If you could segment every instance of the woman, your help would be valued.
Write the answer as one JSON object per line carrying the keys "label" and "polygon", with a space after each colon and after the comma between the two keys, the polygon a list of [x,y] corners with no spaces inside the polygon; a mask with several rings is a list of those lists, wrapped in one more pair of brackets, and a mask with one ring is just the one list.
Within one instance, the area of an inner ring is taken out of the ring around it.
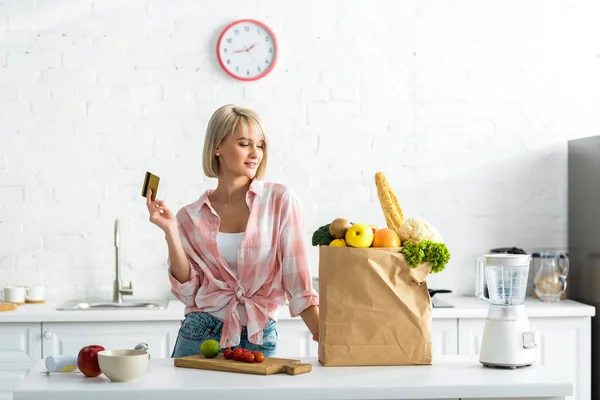
{"label": "woman", "polygon": [[199,353],[200,346],[206,339],[219,340],[221,348],[240,347],[263,352],[266,357],[275,355],[278,336],[276,328],[277,310],[285,304],[287,295],[291,316],[300,315],[316,341],[319,327],[318,296],[312,287],[303,222],[298,199],[294,192],[283,185],[258,180],[265,174],[267,159],[267,140],[257,114],[251,110],[229,105],[218,108],[208,123],[203,152],[203,167],[205,175],[219,179],[216,189],[209,189],[196,201],[183,207],[175,216],[162,200],[151,201],[150,190],[146,201],[151,221],[165,232],[169,255],[169,275],[173,294],[186,305],[186,315],[179,332],[172,357],[180,357]]}

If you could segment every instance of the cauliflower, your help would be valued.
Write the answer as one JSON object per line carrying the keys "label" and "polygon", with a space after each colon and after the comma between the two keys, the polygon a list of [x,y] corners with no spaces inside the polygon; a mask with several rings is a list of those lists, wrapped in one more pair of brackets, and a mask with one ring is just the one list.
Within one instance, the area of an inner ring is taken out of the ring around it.
{"label": "cauliflower", "polygon": [[423,240],[429,240],[433,242],[443,243],[443,239],[440,233],[430,224],[423,219],[415,218],[408,218],[400,227],[398,230],[398,234],[402,243],[406,241],[416,244]]}

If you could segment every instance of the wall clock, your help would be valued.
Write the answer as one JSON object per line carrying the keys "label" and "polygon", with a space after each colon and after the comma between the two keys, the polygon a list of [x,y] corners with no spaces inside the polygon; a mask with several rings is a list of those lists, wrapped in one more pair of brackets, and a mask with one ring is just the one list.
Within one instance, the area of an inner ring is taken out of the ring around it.
{"label": "wall clock", "polygon": [[226,73],[236,79],[244,81],[252,81],[260,79],[269,74],[276,64],[278,53],[277,40],[271,29],[261,22],[250,19],[236,20],[226,27],[219,37],[217,44],[217,56],[220,64]]}

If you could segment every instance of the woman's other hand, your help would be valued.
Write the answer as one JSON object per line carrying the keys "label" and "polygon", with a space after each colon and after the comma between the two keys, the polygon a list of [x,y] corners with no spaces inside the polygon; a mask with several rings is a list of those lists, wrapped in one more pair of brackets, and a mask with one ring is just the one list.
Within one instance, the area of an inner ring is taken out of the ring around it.
{"label": "woman's other hand", "polygon": [[162,230],[166,233],[172,232],[177,229],[177,223],[175,215],[171,211],[162,200],[151,201],[152,196],[152,191],[150,188],[147,193],[146,199],[146,203],[149,213],[149,218],[150,222],[158,226]]}

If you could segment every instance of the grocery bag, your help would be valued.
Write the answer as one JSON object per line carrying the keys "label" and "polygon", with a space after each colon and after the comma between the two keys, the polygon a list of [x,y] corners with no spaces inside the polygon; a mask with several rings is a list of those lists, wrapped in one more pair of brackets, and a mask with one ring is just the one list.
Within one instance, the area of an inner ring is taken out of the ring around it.
{"label": "grocery bag", "polygon": [[427,277],[431,270],[431,263],[424,263],[412,268],[408,265],[400,248],[360,248],[319,246],[319,273],[320,323],[318,354],[320,363],[326,366],[357,366],[430,365],[432,361],[431,327],[432,317],[432,305],[426,282]]}

